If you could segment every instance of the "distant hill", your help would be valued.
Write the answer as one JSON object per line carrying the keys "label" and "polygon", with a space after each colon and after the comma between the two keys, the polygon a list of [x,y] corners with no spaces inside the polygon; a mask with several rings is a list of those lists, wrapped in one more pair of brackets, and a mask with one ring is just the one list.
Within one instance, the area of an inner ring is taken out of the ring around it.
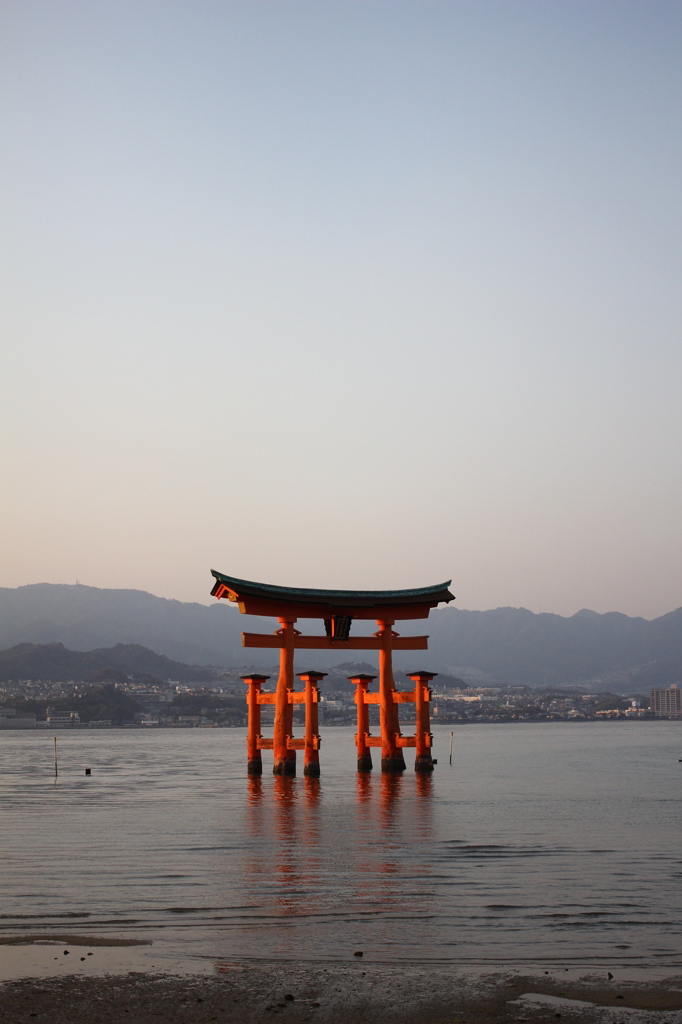
{"label": "distant hill", "polygon": [[0,649],[26,642],[41,644],[59,641],[71,650],[88,650],[122,644],[138,644],[187,664],[231,665],[240,663],[241,657],[239,613],[222,601],[210,606],[164,599],[142,591],[103,589],[79,585],[37,584],[14,589],[0,588]]}
{"label": "distant hill", "polygon": [[108,681],[115,678],[124,679],[130,676],[141,678],[171,679],[182,683],[193,682],[208,682],[215,678],[215,672],[205,667],[191,666],[170,659],[139,645],[118,644],[111,648],[98,649],[85,652],[68,650],[62,643],[52,643],[41,645],[25,643],[0,652],[0,681],[23,679],[39,679],[57,681],[81,681],[91,682]]}
{"label": "distant hill", "polygon": [[[570,617],[507,608],[478,612],[447,608],[434,611],[427,622],[411,622],[397,628],[405,634],[427,632],[431,638],[428,652],[395,657],[398,669],[429,668],[460,677],[469,682],[526,684],[531,686],[577,684],[635,692],[643,688],[682,680],[682,608],[650,621],[616,613],[600,614],[584,610]],[[118,645],[143,647],[185,666],[254,667],[271,669],[276,661],[276,651],[242,649],[240,631],[268,632],[275,629],[276,621],[241,615],[225,601],[208,606],[159,598],[142,591],[102,589],[77,585],[40,584],[12,589],[0,589],[0,649],[26,643],[60,643],[74,651],[91,652]],[[297,667],[325,669],[353,657],[353,651],[303,652]],[[373,623],[354,623],[353,633],[368,634],[376,628]],[[161,677],[182,679],[179,669],[163,671],[146,670]],[[298,623],[303,631],[321,632],[320,623]]]}
{"label": "distant hill", "polygon": [[533,613],[524,609],[504,608],[487,611],[458,610],[447,608],[432,614],[429,620],[430,655],[439,665],[464,678],[495,682],[518,682],[533,686],[575,683],[589,684],[596,679],[605,685],[636,692],[640,689],[682,680],[682,608],[653,620],[631,617],[618,613],[600,614],[583,609],[571,617]]}

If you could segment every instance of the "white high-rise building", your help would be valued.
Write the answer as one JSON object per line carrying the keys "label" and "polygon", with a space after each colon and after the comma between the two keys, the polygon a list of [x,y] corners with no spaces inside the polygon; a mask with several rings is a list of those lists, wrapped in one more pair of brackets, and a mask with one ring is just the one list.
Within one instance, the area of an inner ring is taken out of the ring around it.
{"label": "white high-rise building", "polygon": [[667,689],[652,689],[650,692],[650,710],[660,717],[682,717],[682,693],[677,684],[673,684]]}

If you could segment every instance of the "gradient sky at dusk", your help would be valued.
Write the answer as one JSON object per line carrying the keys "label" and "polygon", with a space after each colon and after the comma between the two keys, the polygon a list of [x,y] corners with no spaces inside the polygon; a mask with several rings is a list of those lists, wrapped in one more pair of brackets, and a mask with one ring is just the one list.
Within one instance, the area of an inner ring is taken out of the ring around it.
{"label": "gradient sky at dusk", "polygon": [[0,0],[2,134],[1,471],[2,587],[45,581],[143,589],[183,600],[211,601],[209,569],[285,585],[362,588],[423,586],[452,577],[460,608],[518,606],[570,615],[582,607],[654,617],[682,604],[682,349],[681,340],[682,3],[656,0],[465,0],[458,2],[131,0]]}

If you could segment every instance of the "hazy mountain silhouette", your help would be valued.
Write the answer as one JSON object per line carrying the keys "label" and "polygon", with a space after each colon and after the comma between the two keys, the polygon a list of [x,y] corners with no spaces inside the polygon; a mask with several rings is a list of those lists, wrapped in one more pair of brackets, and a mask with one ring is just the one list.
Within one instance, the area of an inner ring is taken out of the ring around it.
{"label": "hazy mountain silhouette", "polygon": [[[430,635],[429,651],[395,658],[400,668],[430,667],[473,681],[535,685],[601,682],[633,690],[682,680],[682,608],[651,621],[615,613],[599,614],[584,609],[571,617],[533,613],[524,609],[504,608],[487,611],[470,611],[447,608],[434,611],[427,622],[413,622],[397,628],[405,634],[425,632]],[[245,650],[241,645],[240,631],[268,632],[276,628],[275,620],[244,616],[224,601],[207,606],[159,598],[142,591],[101,589],[79,585],[38,584],[14,589],[0,588],[0,649],[23,643],[59,643],[79,652],[124,645],[140,645],[185,665],[244,666],[273,667],[277,652],[267,650]],[[332,652],[306,652],[306,660],[323,669],[353,657],[353,652],[342,649]],[[354,623],[354,634],[367,634],[377,628],[373,623]],[[303,631],[321,633],[321,624],[301,621],[298,625]],[[164,677],[180,678],[179,672],[169,670]]]}
{"label": "hazy mountain silhouette", "polygon": [[184,663],[228,665],[242,661],[239,631],[245,628],[240,622],[241,616],[223,602],[208,606],[158,598],[144,591],[103,589],[79,585],[38,584],[14,589],[0,588],[0,649],[24,642],[38,643],[61,642],[71,650],[89,650],[119,644],[139,644]]}
{"label": "hazy mountain silhouette", "polygon": [[189,682],[208,682],[214,678],[215,673],[204,667],[190,666],[168,658],[138,644],[130,645],[119,644],[112,647],[87,651],[71,651],[58,641],[41,645],[25,643],[0,651],[0,680],[17,679],[49,679],[53,681],[123,681],[129,676],[140,678],[172,679],[182,683]]}
{"label": "hazy mountain silhouette", "polygon": [[584,609],[569,618],[547,613],[535,614],[525,609],[503,608],[487,611],[454,610],[450,608],[434,613],[429,620],[430,656],[442,666],[466,678],[476,678],[476,669],[491,681],[524,683],[532,686],[599,680],[633,690],[682,679],[682,608],[653,620],[631,617],[618,613],[600,614]]}

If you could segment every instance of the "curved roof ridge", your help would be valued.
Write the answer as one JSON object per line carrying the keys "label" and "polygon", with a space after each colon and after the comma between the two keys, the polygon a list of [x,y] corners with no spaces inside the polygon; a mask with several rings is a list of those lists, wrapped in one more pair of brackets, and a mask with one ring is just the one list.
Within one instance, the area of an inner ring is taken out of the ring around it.
{"label": "curved roof ridge", "polygon": [[332,601],[336,600],[382,602],[413,600],[448,601],[453,600],[454,596],[448,590],[451,580],[427,587],[393,590],[372,591],[368,590],[330,590],[310,588],[292,588],[246,580],[226,575],[215,570],[210,570],[217,582],[236,592],[255,594],[285,600]]}

